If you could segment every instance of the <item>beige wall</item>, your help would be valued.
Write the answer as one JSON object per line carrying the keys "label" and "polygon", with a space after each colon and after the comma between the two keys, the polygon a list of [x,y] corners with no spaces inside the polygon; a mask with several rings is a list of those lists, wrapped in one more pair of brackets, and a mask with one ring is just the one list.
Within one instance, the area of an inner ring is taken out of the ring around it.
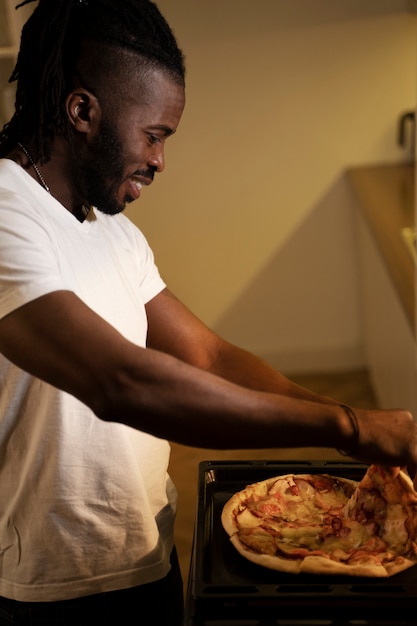
{"label": "beige wall", "polygon": [[172,26],[187,57],[187,107],[177,135],[168,141],[166,170],[128,211],[128,216],[141,227],[152,244],[161,271],[170,288],[212,327],[228,338],[256,352],[287,372],[351,367],[364,364],[358,296],[353,211],[344,172],[351,165],[403,161],[408,155],[395,144],[398,115],[416,106],[417,64],[417,15],[407,11],[407,2],[370,0],[161,0],[158,4]]}

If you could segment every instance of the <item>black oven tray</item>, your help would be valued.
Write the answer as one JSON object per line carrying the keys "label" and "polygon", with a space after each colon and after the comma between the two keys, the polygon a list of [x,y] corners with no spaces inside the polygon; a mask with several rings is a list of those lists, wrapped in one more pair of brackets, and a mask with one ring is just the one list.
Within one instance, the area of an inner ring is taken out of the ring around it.
{"label": "black oven tray", "polygon": [[359,624],[375,626],[417,624],[417,566],[386,579],[329,575],[287,574],[261,567],[243,558],[232,545],[221,524],[221,511],[227,500],[237,491],[244,489],[246,485],[271,477],[291,473],[325,473],[360,481],[368,466],[349,462],[301,461],[251,461],[206,461],[199,464],[197,510],[186,603],[186,626],[265,626],[322,624],[339,626]]}

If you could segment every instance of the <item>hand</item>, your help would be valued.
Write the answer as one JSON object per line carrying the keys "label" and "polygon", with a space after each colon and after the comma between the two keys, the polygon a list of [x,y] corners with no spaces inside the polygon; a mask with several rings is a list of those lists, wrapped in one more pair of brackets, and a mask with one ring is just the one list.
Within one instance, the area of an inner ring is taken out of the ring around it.
{"label": "hand", "polygon": [[[413,417],[409,411],[403,410],[368,410],[355,408],[354,411],[356,415],[359,429],[358,445],[353,454],[355,458],[364,462],[394,467],[408,467],[411,476],[415,476],[417,465],[417,423],[413,422]],[[417,476],[414,482],[417,486]]]}

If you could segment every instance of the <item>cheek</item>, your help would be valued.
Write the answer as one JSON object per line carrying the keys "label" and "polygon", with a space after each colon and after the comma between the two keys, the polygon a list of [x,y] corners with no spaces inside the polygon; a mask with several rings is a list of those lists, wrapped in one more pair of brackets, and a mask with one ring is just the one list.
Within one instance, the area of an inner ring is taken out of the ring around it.
{"label": "cheek", "polygon": [[150,149],[148,143],[143,138],[139,138],[132,133],[126,137],[124,144],[124,153],[125,159],[127,163],[132,163],[136,164],[146,162]]}

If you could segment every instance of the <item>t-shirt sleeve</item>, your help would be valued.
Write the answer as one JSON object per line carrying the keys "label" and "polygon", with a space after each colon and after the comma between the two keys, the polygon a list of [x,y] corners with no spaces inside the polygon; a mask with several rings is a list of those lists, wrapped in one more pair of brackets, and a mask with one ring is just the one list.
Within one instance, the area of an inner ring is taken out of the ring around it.
{"label": "t-shirt sleeve", "polygon": [[31,210],[29,205],[23,201],[16,202],[16,196],[12,192],[2,191],[0,195],[0,318],[30,301],[53,291],[68,288],[57,270],[57,264],[50,238],[44,224]]}

